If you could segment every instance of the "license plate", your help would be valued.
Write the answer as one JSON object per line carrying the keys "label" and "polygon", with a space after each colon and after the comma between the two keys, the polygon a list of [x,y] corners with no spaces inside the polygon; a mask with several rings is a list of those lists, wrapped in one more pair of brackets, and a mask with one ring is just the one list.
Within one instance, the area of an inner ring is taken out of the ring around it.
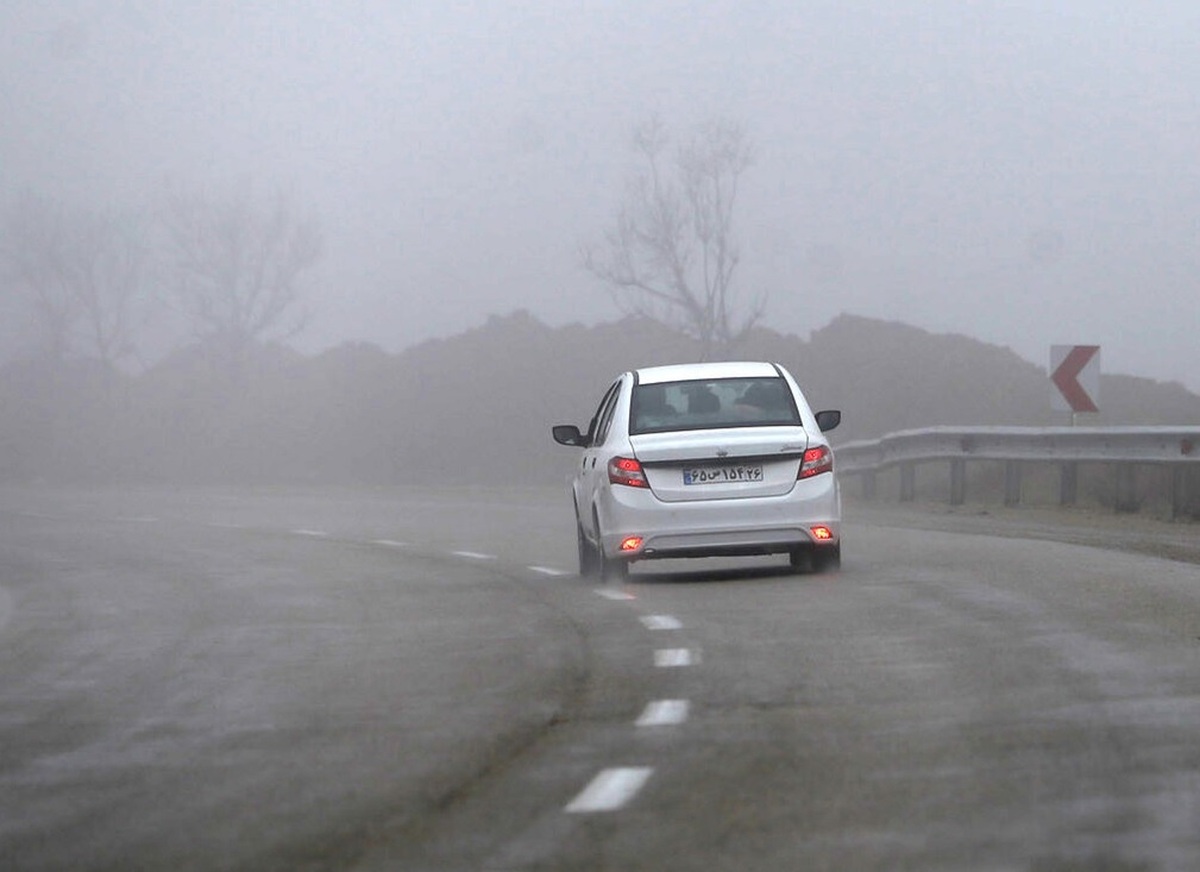
{"label": "license plate", "polygon": [[683,485],[697,485],[748,482],[761,482],[763,478],[763,465],[737,465],[731,466],[687,468],[683,470]]}

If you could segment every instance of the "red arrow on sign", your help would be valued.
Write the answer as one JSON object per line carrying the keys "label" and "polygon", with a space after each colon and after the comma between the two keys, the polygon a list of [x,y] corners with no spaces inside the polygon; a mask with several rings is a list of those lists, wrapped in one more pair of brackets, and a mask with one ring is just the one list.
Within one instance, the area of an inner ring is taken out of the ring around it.
{"label": "red arrow on sign", "polygon": [[1073,412],[1098,412],[1098,408],[1092,398],[1080,384],[1078,378],[1081,372],[1099,351],[1099,346],[1074,346],[1062,362],[1051,375],[1051,379],[1066,400]]}

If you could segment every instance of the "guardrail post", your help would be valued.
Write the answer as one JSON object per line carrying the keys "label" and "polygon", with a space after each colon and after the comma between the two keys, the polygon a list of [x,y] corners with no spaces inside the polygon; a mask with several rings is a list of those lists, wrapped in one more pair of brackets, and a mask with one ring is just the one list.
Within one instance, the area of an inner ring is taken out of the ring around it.
{"label": "guardrail post", "polygon": [[1115,474],[1114,507],[1115,512],[1136,512],[1138,508],[1136,494],[1135,464],[1126,462],[1115,464]]}
{"label": "guardrail post", "polygon": [[899,498],[901,502],[911,502],[915,500],[915,475],[916,469],[914,463],[904,463],[899,466],[900,480],[900,494]]}
{"label": "guardrail post", "polygon": [[1073,462],[1060,464],[1060,505],[1067,506],[1073,505],[1077,502],[1078,492],[1078,464]]}
{"label": "guardrail post", "polygon": [[1171,516],[1172,520],[1177,520],[1182,517],[1188,508],[1188,470],[1185,466],[1175,465],[1172,474],[1172,507]]}
{"label": "guardrail post", "polygon": [[1019,461],[1005,461],[1005,487],[1004,506],[1014,506],[1020,504],[1022,469]]}
{"label": "guardrail post", "polygon": [[966,461],[962,459],[952,459],[950,467],[950,504],[956,506],[961,505],[965,502],[966,490]]}

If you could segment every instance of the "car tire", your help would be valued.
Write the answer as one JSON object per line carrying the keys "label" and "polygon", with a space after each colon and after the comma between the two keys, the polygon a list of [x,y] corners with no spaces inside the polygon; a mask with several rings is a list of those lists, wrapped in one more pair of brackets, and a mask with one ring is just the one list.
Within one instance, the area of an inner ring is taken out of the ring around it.
{"label": "car tire", "polygon": [[621,583],[627,580],[629,572],[629,562],[625,560],[606,557],[600,548],[600,578],[606,583]]}
{"label": "car tire", "polygon": [[595,551],[599,576],[601,581],[607,583],[619,583],[624,581],[628,578],[629,564],[627,560],[610,558],[605,554],[603,546],[603,538],[598,517],[594,515],[594,525],[597,536],[597,543],[595,547]]}
{"label": "car tire", "polygon": [[795,549],[790,552],[789,557],[790,565],[793,571],[799,573],[824,573],[839,570],[841,563],[841,548],[839,543],[833,546],[813,546]]}
{"label": "car tire", "polygon": [[841,565],[841,547],[839,543],[831,547],[816,547],[811,554],[811,563],[812,571],[816,573],[824,573],[837,571]]}
{"label": "car tire", "polygon": [[577,539],[579,574],[583,578],[589,578],[597,575],[600,569],[598,549],[588,540],[577,517]]}

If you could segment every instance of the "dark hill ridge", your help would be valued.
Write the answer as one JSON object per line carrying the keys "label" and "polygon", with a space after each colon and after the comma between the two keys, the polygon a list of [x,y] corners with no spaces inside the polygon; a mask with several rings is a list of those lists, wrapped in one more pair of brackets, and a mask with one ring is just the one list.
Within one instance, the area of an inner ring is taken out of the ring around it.
{"label": "dark hill ridge", "polygon": [[[696,344],[650,320],[627,320],[593,326],[548,327],[525,312],[516,312],[454,337],[425,342],[394,355],[364,343],[349,344],[309,357],[278,347],[259,349],[235,375],[214,368],[202,354],[178,354],[140,377],[100,376],[90,369],[48,371],[26,363],[0,370],[0,480],[103,480],[244,483],[545,483],[562,481],[574,463],[575,453],[551,443],[548,427],[557,422],[585,423],[612,376],[632,367],[695,360]],[[814,406],[844,410],[836,442],[873,437],[897,430],[940,425],[1048,425],[1065,423],[1066,415],[1050,410],[1050,387],[1045,371],[1007,349],[955,335],[938,335],[905,325],[843,314],[806,340],[760,328],[727,356],[776,360],[797,374]],[[1102,414],[1081,421],[1099,424],[1200,424],[1200,398],[1178,385],[1114,374],[1102,377]]]}

